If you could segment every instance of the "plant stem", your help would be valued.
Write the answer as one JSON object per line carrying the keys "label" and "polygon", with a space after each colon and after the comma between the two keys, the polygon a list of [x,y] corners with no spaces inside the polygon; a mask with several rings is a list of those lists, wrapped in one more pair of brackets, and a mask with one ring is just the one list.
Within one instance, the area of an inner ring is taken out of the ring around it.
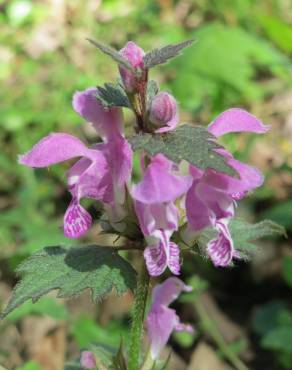
{"label": "plant stem", "polygon": [[195,307],[198,315],[200,319],[203,330],[207,332],[212,338],[218,347],[222,352],[225,358],[229,360],[237,370],[250,370],[246,366],[232,350],[226,342],[218,329],[216,325],[208,316],[204,307],[200,301],[200,296],[194,302]]}
{"label": "plant stem", "polygon": [[141,346],[141,341],[143,325],[146,304],[149,285],[149,275],[143,260],[143,266],[140,275],[137,287],[135,292],[134,305],[132,315],[132,322],[130,339],[129,354],[129,370],[139,370],[139,361]]}

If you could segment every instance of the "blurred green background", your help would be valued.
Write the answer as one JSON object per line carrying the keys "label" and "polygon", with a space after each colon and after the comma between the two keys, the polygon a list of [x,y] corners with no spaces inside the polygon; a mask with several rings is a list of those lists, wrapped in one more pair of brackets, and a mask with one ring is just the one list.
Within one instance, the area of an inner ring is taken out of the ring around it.
{"label": "blurred green background", "polygon": [[[223,140],[236,157],[260,168],[266,176],[266,184],[239,205],[238,214],[254,222],[267,217],[283,225],[291,236],[292,224],[292,0],[139,0],[90,0],[86,1],[68,0],[0,0],[0,144],[0,304],[6,302],[17,279],[13,271],[18,263],[40,247],[68,242],[62,235],[62,217],[69,199],[65,185],[65,171],[69,164],[58,165],[46,170],[33,171],[17,164],[17,155],[26,151],[38,140],[52,131],[62,131],[72,133],[89,142],[94,142],[96,136],[71,109],[71,98],[74,91],[116,79],[118,75],[116,65],[86,42],[87,37],[95,38],[119,49],[130,39],[146,50],[194,37],[197,43],[174,61],[153,71],[153,77],[159,81],[162,88],[173,93],[179,102],[182,120],[206,125],[221,111],[233,106],[246,108],[273,128],[266,136],[232,135]],[[183,275],[186,280],[196,274],[202,302],[206,305],[210,320],[218,326],[228,346],[253,369],[292,369],[292,246],[289,238],[262,241],[259,252],[249,264],[241,264],[236,269],[217,270],[208,263],[194,256],[185,262]],[[52,296],[40,300],[36,305],[26,304],[0,324],[0,364],[10,369],[35,370],[61,370],[65,359],[74,359],[81,349],[93,342],[116,346],[122,333],[127,331],[129,322],[128,311],[132,297],[111,298],[96,307],[89,303],[88,294],[68,303],[58,301]],[[177,307],[185,319],[194,323],[198,329],[195,336],[175,335],[170,342],[177,362],[171,369],[207,369],[211,357],[219,363],[211,369],[228,369],[220,349],[200,323],[202,319],[191,302],[180,302]],[[85,241],[94,241],[98,230],[94,227]],[[94,204],[90,202],[90,210],[93,215],[99,213]],[[133,117],[126,115],[127,124],[131,125]]]}

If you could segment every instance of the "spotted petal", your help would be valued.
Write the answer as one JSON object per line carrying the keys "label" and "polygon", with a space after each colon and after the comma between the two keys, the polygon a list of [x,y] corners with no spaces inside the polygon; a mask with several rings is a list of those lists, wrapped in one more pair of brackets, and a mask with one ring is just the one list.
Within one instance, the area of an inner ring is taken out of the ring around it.
{"label": "spotted petal", "polygon": [[89,213],[81,206],[76,198],[73,198],[64,216],[64,235],[69,238],[78,238],[85,234],[91,226],[92,219]]}
{"label": "spotted petal", "polygon": [[222,221],[217,223],[216,228],[218,232],[218,236],[214,239],[209,242],[207,247],[207,251],[213,263],[217,267],[224,267],[228,266],[236,255],[235,248],[234,250],[233,242],[232,238],[228,229],[227,222]]}

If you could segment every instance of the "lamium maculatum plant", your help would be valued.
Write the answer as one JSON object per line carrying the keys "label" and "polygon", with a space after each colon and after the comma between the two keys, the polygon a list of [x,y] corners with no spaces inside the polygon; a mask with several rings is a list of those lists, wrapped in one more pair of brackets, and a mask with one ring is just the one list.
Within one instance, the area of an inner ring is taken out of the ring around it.
{"label": "lamium maculatum plant", "polygon": [[[34,168],[41,168],[72,159],[77,159],[67,172],[67,185],[71,200],[65,213],[63,223],[64,235],[69,238],[80,238],[92,227],[92,216],[81,204],[82,199],[89,198],[102,204],[104,213],[99,221],[104,233],[115,234],[124,241],[123,245],[104,246],[90,245],[76,247],[58,246],[46,247],[34,254],[18,267],[18,272],[22,277],[2,315],[4,317],[25,301],[31,299],[35,301],[48,292],[57,289],[59,297],[75,296],[85,289],[91,289],[93,301],[101,299],[114,289],[118,295],[132,289],[134,296],[132,313],[130,341],[118,350],[110,365],[102,363],[103,369],[121,369],[138,370],[163,369],[158,357],[173,331],[194,331],[190,324],[182,323],[175,310],[169,307],[181,292],[188,292],[193,289],[178,278],[182,268],[183,254],[198,253],[207,258],[218,268],[233,266],[237,260],[247,260],[254,251],[252,241],[260,237],[283,232],[279,226],[269,221],[251,225],[235,217],[237,203],[263,184],[264,177],[257,169],[237,160],[218,140],[222,135],[237,132],[265,133],[270,129],[258,119],[243,109],[233,108],[221,113],[207,128],[189,123],[180,123],[177,100],[169,92],[159,91],[158,83],[148,78],[151,68],[179,55],[182,50],[192,44],[192,40],[145,52],[133,42],[128,42],[119,52],[95,41],[89,40],[101,51],[113,59],[118,65],[121,80],[74,93],[72,102],[74,111],[94,127],[101,139],[98,143],[88,147],[76,137],[66,133],[50,133],[25,154],[19,156],[19,164]],[[93,351],[87,349],[80,356],[80,365],[84,370],[98,367]],[[132,264],[118,253],[128,250],[129,257],[134,249],[140,253],[140,269],[136,272]],[[130,133],[126,138],[123,126],[122,109],[132,110],[135,124],[126,131]],[[133,155],[140,157],[141,177],[135,184],[132,178]],[[158,277],[164,280],[153,288],[149,313],[145,314],[150,278],[154,286]],[[143,354],[142,347],[143,325],[144,321],[149,345]]]}

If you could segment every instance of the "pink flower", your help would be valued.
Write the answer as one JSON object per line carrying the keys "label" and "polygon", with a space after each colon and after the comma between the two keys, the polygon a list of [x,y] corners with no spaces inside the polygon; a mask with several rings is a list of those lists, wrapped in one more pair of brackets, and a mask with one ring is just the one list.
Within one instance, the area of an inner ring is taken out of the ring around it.
{"label": "pink flower", "polygon": [[166,92],[159,92],[154,98],[151,103],[149,118],[151,122],[160,128],[155,131],[161,133],[169,131],[174,129],[178,123],[179,119],[178,109],[176,100],[173,96]]}
{"label": "pink flower", "polygon": [[[227,163],[236,170],[240,178],[231,177],[225,174],[219,173],[211,169],[203,171],[191,166],[189,171],[193,178],[193,182],[186,196],[186,212],[190,231],[196,232],[210,226],[214,227],[218,233],[218,237],[210,241],[207,247],[207,251],[215,266],[220,266],[224,267],[229,265],[234,257],[238,257],[240,255],[235,251],[230,233],[228,229],[229,220],[234,216],[235,206],[235,201],[241,199],[252,190],[262,185],[263,181],[263,175],[256,169],[234,159],[230,153],[222,149],[217,150],[227,158]],[[235,108],[225,111],[210,124],[208,130],[217,137],[225,134],[229,132],[240,132],[245,131],[259,133],[265,133],[270,128],[264,125],[255,117],[243,110]]]}
{"label": "pink flower", "polygon": [[[125,47],[120,50],[120,54],[129,61],[132,66],[136,69],[138,68],[143,69],[143,56],[145,55],[144,51],[133,42],[129,41],[125,46]],[[125,88],[127,92],[131,93],[136,90],[137,86],[137,79],[134,73],[130,71],[126,68],[120,64],[119,68],[120,74]]]}
{"label": "pink flower", "polygon": [[161,284],[154,287],[152,294],[152,305],[147,317],[147,327],[151,353],[153,359],[157,359],[161,351],[167,343],[172,332],[175,331],[184,331],[193,332],[193,329],[191,325],[181,323],[179,318],[177,315],[175,310],[168,307],[179,295],[182,292],[190,292],[193,288],[186,285],[179,279],[174,277],[170,277]]}
{"label": "pink flower", "polygon": [[96,366],[96,361],[93,353],[89,351],[83,351],[81,354],[80,362],[80,366],[84,369],[88,370],[91,369],[96,369],[97,365]]}
{"label": "pink flower", "polygon": [[150,275],[157,276],[163,273],[168,266],[172,273],[178,275],[180,271],[179,248],[175,243],[170,240],[173,233],[178,227],[179,213],[173,202],[187,191],[191,184],[192,180],[190,176],[181,176],[175,173],[176,166],[162,155],[156,155],[151,161],[144,174],[142,181],[138,184],[133,186],[131,193],[135,201],[135,208],[141,229],[147,242],[147,246],[144,252],[145,261]]}
{"label": "pink flower", "polygon": [[64,233],[66,237],[77,238],[84,234],[90,228],[92,220],[90,215],[80,204],[81,198],[90,198],[99,200],[114,207],[124,203],[125,186],[131,175],[132,161],[132,151],[130,145],[122,135],[122,117],[120,108],[112,108],[106,111],[94,96],[98,90],[93,88],[75,94],[73,98],[73,107],[81,116],[90,121],[104,139],[104,143],[98,144],[89,149],[78,139],[70,134],[58,133],[51,134],[40,141],[27,153],[19,157],[19,162],[27,166],[39,168],[49,166],[72,158],[81,157],[68,171],[68,187],[72,196],[72,200],[64,216]]}

